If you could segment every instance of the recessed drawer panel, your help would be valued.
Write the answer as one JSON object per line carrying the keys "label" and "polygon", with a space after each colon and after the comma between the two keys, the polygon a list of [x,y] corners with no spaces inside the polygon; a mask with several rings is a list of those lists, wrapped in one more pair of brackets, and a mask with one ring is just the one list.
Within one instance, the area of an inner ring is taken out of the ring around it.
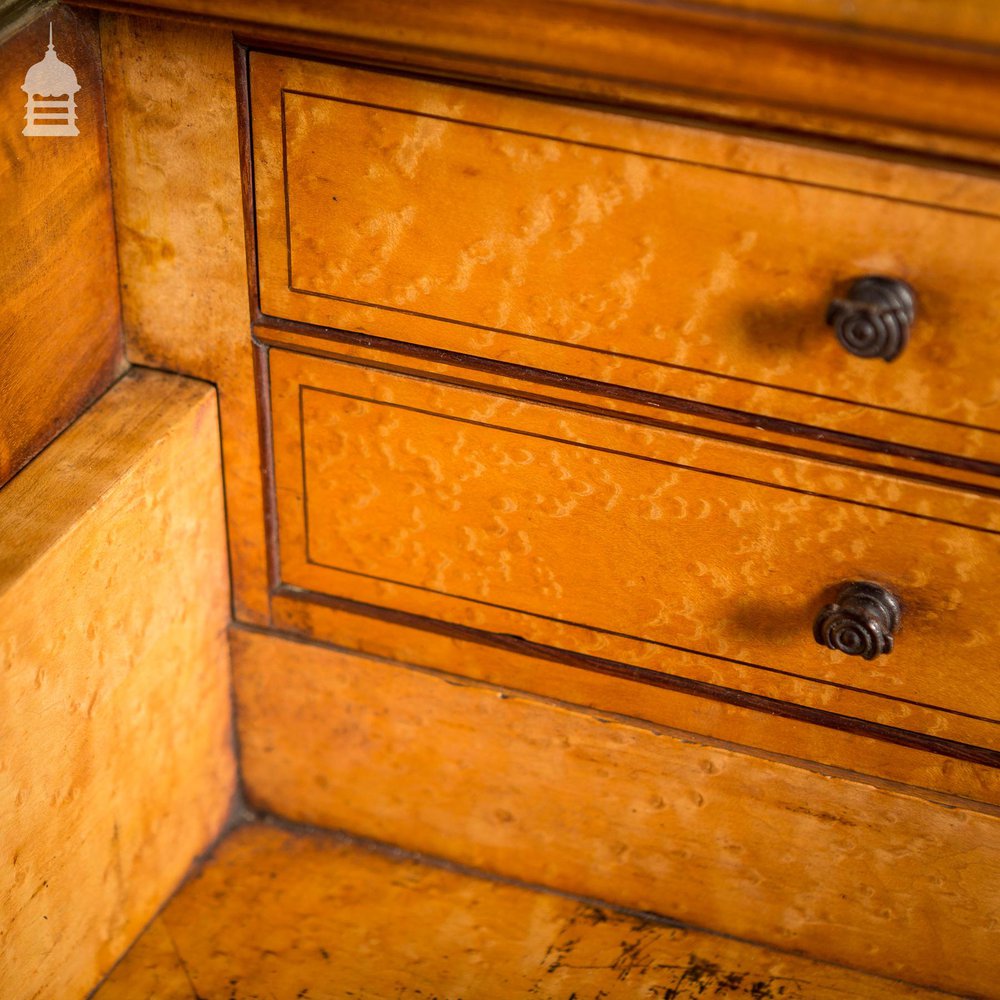
{"label": "recessed drawer panel", "polygon": [[[996,503],[937,487],[695,435],[614,415],[578,411],[539,399],[274,350],[271,363],[281,574],[284,584],[631,665],[793,700],[823,700],[842,687],[981,717],[995,718],[1000,700],[996,678],[1000,641],[994,629],[1000,518]],[[812,636],[815,618],[849,581],[874,581],[897,595],[904,607],[893,651],[870,661],[825,649]]]}
{"label": "recessed drawer panel", "polygon": [[[261,307],[264,313],[721,404],[926,447],[1000,460],[1000,301],[1000,185],[977,178],[630,118],[464,88],[256,54],[252,58],[252,102]],[[907,345],[893,362],[849,354],[825,320],[831,301],[851,301],[853,280],[870,274],[905,280],[916,292],[916,313]]]}

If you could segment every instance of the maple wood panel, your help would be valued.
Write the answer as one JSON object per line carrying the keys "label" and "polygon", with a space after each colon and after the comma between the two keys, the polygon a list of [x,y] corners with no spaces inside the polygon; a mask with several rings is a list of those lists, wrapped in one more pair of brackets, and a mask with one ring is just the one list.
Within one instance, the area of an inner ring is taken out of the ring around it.
{"label": "maple wood panel", "polygon": [[[621,414],[579,413],[540,398],[520,398],[273,349],[270,362],[282,583],[294,588],[337,596],[662,672],[699,677],[712,683],[834,708],[839,693],[865,691],[982,720],[996,718],[996,642],[990,630],[999,542],[997,502],[979,502],[982,521],[945,509],[949,491],[827,465],[624,420]],[[814,616],[850,580],[877,580],[901,597],[905,610],[894,652],[871,662],[822,649],[812,638]],[[892,721],[893,705],[877,698],[864,710],[880,721]],[[933,711],[922,726],[941,731]]]}
{"label": "maple wood panel", "polygon": [[[3,292],[0,333],[0,484],[6,481],[105,389],[124,368],[99,41],[94,16],[59,7],[30,22],[7,38],[0,31],[0,288]],[[21,89],[27,70],[45,56],[51,23],[57,57],[74,69],[81,89],[76,96],[78,136],[24,136],[26,94]]]}
{"label": "maple wood panel", "polygon": [[[387,337],[662,393],[676,392],[677,370],[716,376],[706,401],[893,440],[893,411],[924,418],[912,443],[1000,460],[1000,380],[993,330],[1000,319],[996,300],[981,291],[1000,282],[1000,266],[988,248],[1000,244],[1000,185],[902,167],[870,171],[856,159],[800,149],[784,153],[776,143],[719,135],[507,96],[253,53],[251,59],[261,307],[265,314]],[[918,316],[909,345],[894,363],[853,357],[825,323],[826,306],[867,273],[906,279],[917,291]],[[967,440],[939,421],[968,425]]]}
{"label": "maple wood panel", "polygon": [[101,22],[118,243],[122,280],[122,306],[129,360],[209,380],[218,386],[235,613],[244,621],[268,621],[266,548],[249,309],[232,37],[230,33],[149,19],[105,15]]}
{"label": "maple wood panel", "polygon": [[70,1000],[87,995],[174,889],[192,861],[215,837],[228,811],[234,780],[226,636],[229,601],[215,394],[205,383],[138,370],[125,377],[0,492],[0,708],[3,736],[0,776],[0,995],[6,1000]]}
{"label": "maple wood panel", "polygon": [[[721,734],[753,746],[963,794],[984,801],[996,801],[998,772],[990,766],[990,756],[969,748],[998,746],[997,725],[931,709],[904,697],[873,700],[861,691],[797,678],[770,677],[770,691],[791,700],[777,701],[747,695],[753,679],[739,664],[726,664],[728,677],[746,685],[743,693],[710,684],[726,683],[705,659],[674,650],[672,663],[687,676],[668,675],[542,647],[513,634],[465,629],[382,607],[281,586],[271,599],[275,621],[283,629],[365,652],[452,671],[680,727],[710,736]],[[787,436],[756,427],[732,427],[688,411],[670,411],[625,397],[602,397],[600,403],[614,417],[741,445],[718,453],[717,471],[727,472],[727,456],[739,454],[745,473],[769,482],[776,473],[772,453],[810,458],[796,484],[849,500],[855,498],[883,507],[888,499],[904,509],[987,528],[997,527],[994,479],[886,455],[873,455],[821,440],[800,441],[790,448]],[[322,339],[273,326],[257,329],[274,346],[314,352],[344,363],[464,385],[509,398],[540,398],[568,409],[592,413],[595,396],[554,378],[532,383],[497,372],[478,370],[471,381],[459,358],[431,360],[347,342],[331,331]],[[874,720],[892,728],[880,731],[859,720]],[[962,673],[955,671],[948,682],[960,690]],[[882,467],[891,480],[869,472]],[[777,468],[789,468],[779,456]]]}
{"label": "maple wood panel", "polygon": [[353,996],[405,1000],[427,997],[474,997],[478,1000],[509,1000],[513,997],[655,996],[686,1000],[722,993],[734,999],[839,1000],[848,995],[877,999],[932,997],[923,990],[668,924],[594,903],[494,881],[332,837],[257,825],[235,830],[190,883],[147,930],[96,995],[96,1000],[188,1000],[193,992],[204,1000],[244,1000],[264,996],[326,1000]]}
{"label": "maple wood panel", "polygon": [[1000,817],[918,796],[905,787],[873,788],[870,783],[758,757],[728,746],[491,687],[265,636],[237,631],[232,646],[243,774],[252,803],[291,819],[355,832],[501,874],[670,916],[681,921],[836,962],[962,992],[991,994],[1000,972],[994,938],[1000,922]]}

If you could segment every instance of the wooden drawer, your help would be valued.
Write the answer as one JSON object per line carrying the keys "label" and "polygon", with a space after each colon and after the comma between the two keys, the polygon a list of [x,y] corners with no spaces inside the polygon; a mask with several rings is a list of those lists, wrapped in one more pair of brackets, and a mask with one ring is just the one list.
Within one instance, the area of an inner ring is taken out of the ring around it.
{"label": "wooden drawer", "polygon": [[[483,385],[448,383],[417,372],[387,371],[273,349],[271,371],[281,581],[301,591],[332,595],[637,668],[636,676],[664,673],[835,710],[842,691],[865,692],[872,717],[915,725],[921,710],[940,709],[984,720],[996,718],[1000,704],[995,672],[1000,641],[992,627],[1000,537],[1000,505],[974,494],[682,432],[652,420],[574,408],[561,402]],[[905,610],[894,652],[869,662],[821,648],[812,638],[813,619],[843,581],[878,580],[900,596]]]}
{"label": "wooden drawer", "polygon": [[[981,178],[573,108],[518,97],[253,53],[251,87],[261,310],[267,315],[390,338],[715,404],[923,448],[1000,461],[1000,300],[989,292],[1000,284],[1000,184]],[[917,316],[909,345],[893,363],[847,354],[824,321],[828,305],[857,277],[871,273],[905,279],[917,291]]]}

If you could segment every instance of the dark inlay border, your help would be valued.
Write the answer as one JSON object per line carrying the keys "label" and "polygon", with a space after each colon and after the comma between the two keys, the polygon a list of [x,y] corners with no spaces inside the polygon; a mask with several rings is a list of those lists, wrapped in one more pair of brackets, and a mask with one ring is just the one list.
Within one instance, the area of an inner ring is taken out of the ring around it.
{"label": "dark inlay border", "polygon": [[[252,324],[255,341],[282,350],[394,371],[402,370],[377,361],[339,354],[326,343],[353,345],[468,370],[482,371],[527,383],[558,387],[601,398],[626,401],[663,410],[711,419],[720,422],[877,453],[992,477],[1000,477],[1000,463],[976,459],[731,408],[678,396],[673,396],[557,372],[377,336],[369,333],[320,326],[263,314],[258,307]],[[732,440],[759,448],[810,457],[820,461],[853,467],[992,496],[1000,496],[1000,485],[995,489],[913,471],[906,471],[841,456],[832,456],[771,442],[746,439],[700,427],[672,425],[686,433]],[[274,336],[273,330],[313,338],[313,345],[291,344]],[[558,405],[601,413],[608,411],[560,400]],[[437,379],[476,388],[474,382],[436,374]],[[503,387],[489,387],[489,391],[505,395],[521,395]],[[919,420],[947,423],[918,415],[886,410]],[[638,421],[649,419],[631,413],[620,418]],[[671,426],[667,421],[650,421],[660,426]]]}

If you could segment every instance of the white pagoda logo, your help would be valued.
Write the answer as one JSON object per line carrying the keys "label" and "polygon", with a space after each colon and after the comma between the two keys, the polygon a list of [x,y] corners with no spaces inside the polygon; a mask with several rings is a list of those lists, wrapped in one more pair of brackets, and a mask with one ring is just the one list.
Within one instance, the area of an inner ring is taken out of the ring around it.
{"label": "white pagoda logo", "polygon": [[75,94],[81,89],[74,70],[58,58],[52,40],[52,26],[50,22],[49,29],[49,43],[44,58],[28,69],[21,89],[28,95],[26,105],[26,124],[21,133],[26,136],[77,136]]}

